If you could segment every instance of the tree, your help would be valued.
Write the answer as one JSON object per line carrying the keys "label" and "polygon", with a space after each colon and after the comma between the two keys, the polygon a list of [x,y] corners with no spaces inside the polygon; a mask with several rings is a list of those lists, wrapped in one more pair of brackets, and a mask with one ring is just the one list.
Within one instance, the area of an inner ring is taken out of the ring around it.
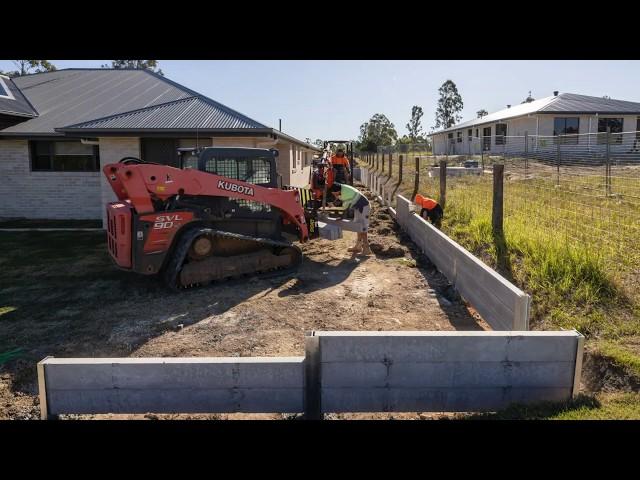
{"label": "tree", "polygon": [[5,72],[8,76],[13,77],[23,76],[32,73],[37,73],[49,71],[55,71],[56,67],[47,60],[13,60],[14,65],[16,66],[18,70],[9,72]]}
{"label": "tree", "polygon": [[529,93],[527,97],[521,104],[528,103],[535,101],[535,100],[531,95],[531,91],[529,91]]}
{"label": "tree", "polygon": [[324,146],[324,141],[321,139],[317,139],[312,143],[316,146],[320,148],[323,148]]}
{"label": "tree", "polygon": [[489,114],[488,113],[485,109],[484,109],[480,109],[482,110],[477,111],[477,118],[481,118]]}
{"label": "tree", "polygon": [[454,82],[450,80],[446,80],[439,89],[440,99],[439,97],[436,113],[436,123],[435,128],[448,128],[460,121],[461,117],[459,114],[463,108],[463,102],[461,97]]}
{"label": "tree", "polygon": [[418,106],[413,106],[411,112],[411,118],[409,122],[406,126],[409,133],[409,137],[412,141],[412,143],[416,143],[422,132],[421,119],[423,115],[423,109]]}
{"label": "tree", "polygon": [[104,68],[125,69],[145,69],[150,70],[161,75],[164,75],[162,71],[158,66],[158,60],[112,60],[112,65],[104,64],[100,67]]}
{"label": "tree", "polygon": [[378,113],[373,115],[369,121],[362,124],[360,130],[359,142],[362,150],[367,151],[376,151],[378,146],[385,146],[394,144],[398,137],[394,124],[383,114]]}

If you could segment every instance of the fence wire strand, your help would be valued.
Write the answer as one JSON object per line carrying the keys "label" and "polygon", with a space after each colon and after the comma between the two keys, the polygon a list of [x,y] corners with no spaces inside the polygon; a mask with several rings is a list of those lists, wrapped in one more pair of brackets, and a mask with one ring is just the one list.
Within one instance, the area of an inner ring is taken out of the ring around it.
{"label": "fence wire strand", "polygon": [[410,196],[414,189],[415,157],[420,161],[419,177],[420,193],[440,198],[439,160],[447,161],[446,215],[464,216],[468,220],[490,220],[492,205],[492,166],[497,163],[505,164],[504,193],[504,223],[516,222],[533,232],[547,234],[550,241],[585,247],[590,254],[601,257],[612,268],[638,272],[640,268],[640,249],[637,245],[640,232],[640,132],[607,133],[554,136],[524,136],[495,138],[471,137],[453,139],[444,155],[434,155],[427,144],[383,147],[374,153],[360,153],[361,157],[377,159],[381,170],[381,156],[385,155],[385,175],[389,170],[389,157],[392,163],[392,176],[397,178],[400,155],[403,159],[403,178],[397,193]]}

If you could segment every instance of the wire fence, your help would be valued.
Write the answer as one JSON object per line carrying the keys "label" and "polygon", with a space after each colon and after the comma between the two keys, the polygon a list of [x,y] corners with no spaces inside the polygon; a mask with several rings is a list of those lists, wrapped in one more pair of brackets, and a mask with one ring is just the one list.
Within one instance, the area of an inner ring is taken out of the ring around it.
{"label": "wire fence", "polygon": [[[361,152],[360,156],[376,169],[398,183],[397,193],[411,196],[417,192],[441,199],[439,161],[446,162],[446,212],[468,219],[491,219],[493,186],[491,173],[494,163],[504,164],[504,211],[505,223],[517,224],[528,231],[547,234],[550,242],[586,247],[587,251],[606,260],[610,267],[640,275],[640,132],[628,132],[551,136],[467,137],[467,154],[449,152],[462,152],[459,140],[455,138],[443,155],[435,155],[420,146],[407,146],[407,154],[402,154],[391,148],[382,148],[376,153]],[[435,152],[443,150],[434,144]]]}

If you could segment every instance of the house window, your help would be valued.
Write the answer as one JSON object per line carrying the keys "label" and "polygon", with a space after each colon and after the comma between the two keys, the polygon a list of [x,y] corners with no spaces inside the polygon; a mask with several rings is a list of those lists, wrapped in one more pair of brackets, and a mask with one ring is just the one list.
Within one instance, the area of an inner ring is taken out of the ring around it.
{"label": "house window", "polygon": [[483,128],[483,151],[487,151],[491,150],[491,127],[487,127]]}
{"label": "house window", "polygon": [[622,135],[618,135],[623,132],[623,118],[598,118],[598,144],[606,144],[606,132],[609,127],[612,134],[617,134],[611,136],[611,143],[622,143]]}
{"label": "house window", "polygon": [[579,144],[579,138],[577,135],[579,132],[579,117],[556,117],[554,120],[554,129],[553,136],[564,135],[570,135],[572,136],[562,138],[561,143],[564,144]]}
{"label": "house window", "polygon": [[476,128],[475,131],[475,136],[478,137],[479,137],[479,129]]}
{"label": "house window", "polygon": [[472,135],[473,131],[472,129],[468,129],[468,141],[472,141]]}
{"label": "house window", "polygon": [[5,82],[4,78],[0,77],[0,98],[15,99]]}
{"label": "house window", "polygon": [[450,143],[453,143],[453,133],[448,133],[448,139]]}
{"label": "house window", "polygon": [[495,140],[495,144],[498,145],[502,145],[506,144],[507,125],[503,123],[498,123],[497,125],[496,123],[495,134],[496,138]]}
{"label": "house window", "polygon": [[32,171],[71,171],[80,172],[82,171],[93,172],[99,171],[100,162],[99,159],[99,147],[96,145],[86,145],[78,141],[30,141],[31,165]]}
{"label": "house window", "polygon": [[462,141],[462,131],[458,131],[456,136],[457,138],[457,143],[461,143]]}

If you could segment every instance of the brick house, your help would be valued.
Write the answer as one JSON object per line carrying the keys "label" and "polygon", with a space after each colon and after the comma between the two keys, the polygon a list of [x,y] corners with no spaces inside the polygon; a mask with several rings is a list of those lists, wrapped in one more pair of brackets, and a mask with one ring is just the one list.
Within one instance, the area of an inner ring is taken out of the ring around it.
{"label": "brick house", "polygon": [[0,184],[0,218],[67,219],[98,219],[104,216],[104,204],[115,197],[100,171],[102,166],[128,156],[175,166],[178,160],[177,147],[230,146],[273,148],[279,150],[278,171],[285,185],[304,186],[308,182],[311,159],[317,148],[265,125],[162,76],[146,70],[108,69],[64,69],[14,78],[0,76],[0,172],[3,180]]}

